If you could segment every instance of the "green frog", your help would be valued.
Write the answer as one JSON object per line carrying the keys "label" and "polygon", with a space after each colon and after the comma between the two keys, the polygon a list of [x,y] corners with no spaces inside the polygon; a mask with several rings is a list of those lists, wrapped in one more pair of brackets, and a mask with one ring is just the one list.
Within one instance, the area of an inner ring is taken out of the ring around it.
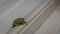
{"label": "green frog", "polygon": [[23,25],[25,22],[25,24],[28,23],[24,21],[24,18],[18,18],[16,19],[15,19],[13,23],[13,27],[11,28],[14,28],[16,26]]}

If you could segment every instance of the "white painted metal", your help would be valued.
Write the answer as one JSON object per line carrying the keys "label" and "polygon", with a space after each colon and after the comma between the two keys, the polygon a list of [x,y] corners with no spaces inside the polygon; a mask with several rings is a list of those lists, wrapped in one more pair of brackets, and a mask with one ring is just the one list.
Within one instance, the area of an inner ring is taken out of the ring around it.
{"label": "white painted metal", "polygon": [[[7,5],[1,6],[0,7],[2,7],[2,8],[0,8],[0,34],[6,34],[12,28],[12,24],[14,19],[16,19],[16,18],[24,17],[28,12],[30,12],[30,10],[34,9],[38,2],[40,2],[40,0],[21,0],[15,3],[14,2],[8,2]],[[7,7],[10,7],[10,8],[7,8]],[[12,3],[14,4],[13,6]],[[11,7],[10,5],[12,5]],[[5,9],[7,9],[5,10]],[[11,3],[11,4],[10,3]]]}
{"label": "white painted metal", "polygon": [[[38,29],[39,25],[41,25],[42,22],[45,20],[49,14],[52,13],[52,10],[56,7],[56,5],[59,5],[53,2],[54,0],[52,2],[50,2],[51,0],[43,0],[43,2],[41,3],[41,5],[39,5],[42,0],[11,0],[12,2],[9,1],[9,2],[8,1],[6,5],[3,4],[0,7],[2,7],[0,8],[0,34],[7,34],[8,31],[12,28],[12,24],[14,19],[19,18],[19,17],[24,17],[26,14],[29,13],[31,10],[36,12],[34,12],[26,19],[25,20],[30,23],[27,26],[26,25],[20,25],[20,26],[18,26],[16,29],[14,28],[14,29],[12,29],[12,31],[8,33],[8,34],[33,34]],[[34,19],[31,22],[29,22],[31,19]],[[49,4],[46,8],[46,5]],[[50,6],[53,3],[53,5],[52,6]],[[41,14],[40,11],[42,11]],[[51,3],[50,5],[49,2]],[[44,10],[42,11],[43,8]],[[25,28],[24,26],[26,26]],[[47,9],[47,8],[49,8]],[[38,14],[36,15],[36,14]],[[4,5],[4,6],[3,5]],[[36,8],[36,9],[35,9]],[[44,8],[45,8],[45,9]],[[37,20],[36,20],[37,19]],[[23,28],[23,29],[22,29]]]}
{"label": "white painted metal", "polygon": [[[38,13],[41,11],[41,9],[43,9],[48,4],[49,1],[47,2],[47,0],[46,0],[45,4],[44,4],[44,0],[39,8],[39,9],[34,11],[34,13],[31,14],[29,17],[31,16],[31,17],[34,17],[37,14],[37,11],[38,11]],[[45,5],[42,7],[42,5]],[[32,18],[29,18],[29,19],[32,19]],[[33,14],[34,16],[32,16]],[[28,19],[27,17],[26,19]],[[26,20],[27,22],[28,20]],[[47,3],[46,2],[47,2]],[[41,7],[42,7],[42,8]],[[34,13],[35,13],[35,14]],[[18,29],[17,29],[18,30]],[[19,32],[20,32],[20,31]]]}
{"label": "white painted metal", "polygon": [[[57,6],[59,4],[53,1],[52,0],[50,5],[48,4],[49,5],[44,8],[48,7],[47,8],[47,9],[42,10],[42,12],[39,12],[42,14],[38,14],[38,16],[33,20],[32,21],[26,28],[22,30],[19,34],[34,34],[34,33],[39,26],[41,26],[42,22],[44,22],[44,21],[49,15],[49,13],[50,15]],[[40,16],[40,17],[39,18],[39,16]],[[37,19],[37,20],[36,21],[36,19]]]}
{"label": "white painted metal", "polygon": [[[35,4],[36,6],[34,6],[34,8],[32,8],[32,10],[35,10],[35,8],[37,8],[37,4],[39,6],[41,2],[41,0],[39,0],[35,2],[35,0],[34,1],[36,4]],[[18,29],[19,27],[15,29],[20,30],[25,27],[26,25],[22,27],[20,27],[21,29]],[[8,34],[11,34],[15,32],[19,32],[19,31],[13,31],[14,29],[12,30],[13,32]],[[30,16],[29,15],[26,15],[30,17],[31,15]],[[24,18],[27,19],[26,16]],[[27,4],[28,5],[31,3]],[[40,1],[38,2],[38,1]],[[27,2],[26,2],[27,3]],[[36,2],[37,2],[37,3]],[[25,4],[24,4],[25,5]],[[24,6],[23,6],[24,7]],[[32,6],[31,7],[32,7]],[[30,10],[30,9],[29,9]],[[30,11],[29,11],[30,12]],[[32,12],[32,11],[31,11]],[[32,19],[32,18],[31,18]],[[28,22],[28,21],[27,22]],[[10,31],[9,32],[10,32]]]}
{"label": "white painted metal", "polygon": [[51,15],[44,23],[35,33],[36,34],[60,34],[60,4],[54,11]]}

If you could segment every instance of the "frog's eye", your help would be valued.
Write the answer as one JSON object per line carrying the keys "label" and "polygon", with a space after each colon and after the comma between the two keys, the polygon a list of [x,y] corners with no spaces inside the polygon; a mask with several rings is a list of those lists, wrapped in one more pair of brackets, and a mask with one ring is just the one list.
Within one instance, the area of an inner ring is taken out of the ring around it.
{"label": "frog's eye", "polygon": [[14,26],[19,26],[19,24],[14,24],[12,28],[16,27]]}
{"label": "frog's eye", "polygon": [[17,25],[13,25],[13,27],[11,28],[13,28]]}

